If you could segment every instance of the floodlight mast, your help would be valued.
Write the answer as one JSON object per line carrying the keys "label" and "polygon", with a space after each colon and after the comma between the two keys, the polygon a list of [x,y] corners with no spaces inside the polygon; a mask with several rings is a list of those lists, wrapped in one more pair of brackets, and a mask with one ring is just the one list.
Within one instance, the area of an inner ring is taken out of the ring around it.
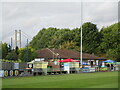
{"label": "floodlight mast", "polygon": [[12,53],[12,36],[11,39],[10,51],[11,55],[10,53],[10,68],[12,71],[12,56],[13,58]]}
{"label": "floodlight mast", "polygon": [[81,47],[80,50],[80,54],[81,62],[80,60],[81,64],[81,69],[82,67],[82,17],[83,19],[82,14],[82,0],[81,1],[81,30],[80,28],[81,32],[81,45],[80,43]]}
{"label": "floodlight mast", "polygon": [[27,40],[26,51],[26,62],[28,62],[28,38]]}

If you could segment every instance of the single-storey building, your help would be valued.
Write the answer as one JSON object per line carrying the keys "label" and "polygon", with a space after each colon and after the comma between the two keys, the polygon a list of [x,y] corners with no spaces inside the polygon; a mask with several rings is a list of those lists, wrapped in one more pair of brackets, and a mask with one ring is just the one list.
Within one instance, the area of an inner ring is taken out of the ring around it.
{"label": "single-storey building", "polygon": [[[51,62],[48,64],[54,66],[50,63],[54,62],[53,63],[57,61],[57,63],[60,59],[61,60],[69,58],[76,60],[80,60],[79,61],[81,60],[80,56],[80,52],[74,50],[62,49],[56,49],[52,48],[54,49],[44,48],[46,49],[42,49],[37,51],[38,55],[37,58],[39,58],[43,60]],[[102,65],[102,61],[106,60],[106,58],[99,57],[91,54],[85,53],[82,54],[83,65],[87,65],[93,67],[91,66]],[[56,68],[59,66],[54,67]]]}

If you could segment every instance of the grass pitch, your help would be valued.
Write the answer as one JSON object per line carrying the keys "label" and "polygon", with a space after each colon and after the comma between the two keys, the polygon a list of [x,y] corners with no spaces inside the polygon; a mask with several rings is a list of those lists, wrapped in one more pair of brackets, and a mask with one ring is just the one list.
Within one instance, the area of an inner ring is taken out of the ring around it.
{"label": "grass pitch", "polygon": [[3,88],[118,88],[118,73],[117,71],[115,72],[104,72],[88,73],[72,74],[59,75],[55,75],[41,76],[25,77],[8,78],[5,78],[2,80],[3,84]]}

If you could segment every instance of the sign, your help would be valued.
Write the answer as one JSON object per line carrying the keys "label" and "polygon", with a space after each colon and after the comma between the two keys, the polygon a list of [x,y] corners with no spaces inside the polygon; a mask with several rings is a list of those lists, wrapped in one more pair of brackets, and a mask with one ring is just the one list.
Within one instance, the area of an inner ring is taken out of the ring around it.
{"label": "sign", "polygon": [[42,68],[42,64],[40,63],[34,63],[34,68]]}
{"label": "sign", "polygon": [[79,62],[74,62],[75,64],[75,68],[79,68]]}
{"label": "sign", "polygon": [[46,59],[44,58],[35,58],[34,62],[37,61],[44,61]]}
{"label": "sign", "polygon": [[33,68],[41,68],[42,66],[43,65],[39,62],[34,62],[33,64]]}
{"label": "sign", "polygon": [[82,72],[95,72],[95,68],[88,67],[84,67],[83,69],[82,67]]}
{"label": "sign", "polygon": [[34,62],[33,68],[47,68],[48,62]]}
{"label": "sign", "polygon": [[42,62],[42,68],[46,68],[47,69],[48,62],[44,62],[43,64]]}
{"label": "sign", "polygon": [[14,69],[19,69],[19,63],[14,63]]}
{"label": "sign", "polygon": [[84,61],[83,60],[82,65],[88,65],[88,63]]}
{"label": "sign", "polygon": [[69,74],[70,68],[69,67],[69,63],[64,63],[64,71],[67,71]]}
{"label": "sign", "polygon": [[107,67],[101,67],[101,71],[107,71]]}
{"label": "sign", "polygon": [[82,67],[82,72],[89,72],[89,68],[87,67],[83,68]]}
{"label": "sign", "polygon": [[4,70],[0,70],[0,77],[4,77]]}
{"label": "sign", "polygon": [[33,61],[40,61],[40,59],[36,59]]}
{"label": "sign", "polygon": [[44,58],[40,58],[40,61],[44,61],[46,59]]}
{"label": "sign", "polygon": [[95,68],[89,68],[89,72],[95,72]]}

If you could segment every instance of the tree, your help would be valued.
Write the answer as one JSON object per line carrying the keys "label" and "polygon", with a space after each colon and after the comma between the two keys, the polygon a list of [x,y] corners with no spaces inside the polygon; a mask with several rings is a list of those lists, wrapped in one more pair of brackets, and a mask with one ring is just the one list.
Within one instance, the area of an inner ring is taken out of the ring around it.
{"label": "tree", "polygon": [[5,58],[7,60],[18,60],[18,55],[14,52],[9,52]]}
{"label": "tree", "polygon": [[[83,45],[82,43],[83,52],[86,52],[91,54],[94,53],[96,55],[108,58],[111,58],[118,61],[120,60],[120,44],[117,42],[120,42],[120,36],[118,31],[120,30],[120,25],[118,25],[119,23],[114,24],[108,27],[104,27],[100,30],[98,30],[97,25],[90,22],[87,22],[82,25],[82,29],[83,33],[82,32],[83,38]],[[51,28],[44,28],[41,30],[39,32],[33,39],[30,43],[29,46],[30,46],[36,50],[43,48],[61,48],[74,49],[78,51],[80,51],[80,32],[81,28],[75,28],[71,30],[69,29],[64,28],[60,29],[49,27]]]}
{"label": "tree", "polygon": [[71,31],[73,39],[73,40],[71,41],[76,42],[76,46],[80,46],[80,28],[74,28],[76,29],[72,29]]}
{"label": "tree", "polygon": [[92,53],[90,54],[95,53],[96,53],[96,50],[100,44],[101,40],[100,42],[100,37],[98,36],[100,36],[96,25],[91,23],[92,22],[86,22],[88,23],[84,23],[82,26],[82,30],[83,34],[82,33],[83,37],[82,35],[83,41],[83,46],[82,44],[83,48],[83,51],[85,52]]}
{"label": "tree", "polygon": [[[45,48],[60,48],[60,46],[64,47],[65,45],[66,43],[66,45],[71,42],[74,42],[75,44],[74,49],[76,50],[80,50],[80,28],[76,28],[71,30],[66,28],[61,29],[51,28],[46,28],[48,29],[43,28],[43,29],[39,31],[39,32],[33,39],[30,43],[30,46],[35,49],[38,50],[36,49]],[[100,33],[99,33],[96,25],[89,22],[88,22],[86,23],[85,23],[82,25],[83,29],[83,51],[85,52],[92,53],[96,53],[96,52],[95,48],[96,50],[100,44],[101,37]]]}
{"label": "tree", "polygon": [[[28,47],[28,56],[28,61],[30,61],[34,59],[35,59],[35,58],[37,55],[38,54],[34,51],[36,50],[30,47]],[[25,48],[20,48],[19,51],[19,59],[26,62],[27,56],[27,52],[26,51],[27,49]]]}
{"label": "tree", "polygon": [[8,48],[7,43],[3,43],[2,46],[2,57],[4,60],[7,55],[8,53]]}
{"label": "tree", "polygon": [[71,33],[70,29],[61,29],[59,30],[53,35],[53,40],[52,38],[51,43],[54,47],[55,48],[59,48],[60,45],[63,45],[61,44],[67,41],[72,41],[73,39],[72,33]]}
{"label": "tree", "polygon": [[76,43],[72,41],[69,42],[68,40],[67,42],[64,42],[61,46],[60,44],[60,49],[75,49],[76,45]]}
{"label": "tree", "polygon": [[38,50],[36,49],[44,48],[53,47],[53,45],[51,43],[52,38],[53,40],[53,36],[55,33],[56,32],[60,29],[53,28],[51,26],[50,28],[46,28],[48,29],[44,28],[38,32],[38,33],[33,39],[30,43],[29,46],[30,46],[35,49]]}
{"label": "tree", "polygon": [[108,51],[107,49],[106,56],[108,58],[114,60],[119,61],[119,60],[115,58],[120,57],[119,55],[118,57],[118,53],[116,49],[109,49]]}
{"label": "tree", "polygon": [[119,23],[114,24],[108,27],[102,29],[101,32],[103,34],[102,43],[101,42],[99,49],[100,47],[101,53],[106,53],[106,57],[108,57],[115,60],[119,61],[120,59],[119,57],[120,53],[120,43],[117,42],[120,42],[120,38],[119,34],[120,34],[119,32],[120,28],[117,27],[120,25],[120,21]]}
{"label": "tree", "polygon": [[19,55],[19,50],[18,46],[16,46],[15,51],[16,54]]}

